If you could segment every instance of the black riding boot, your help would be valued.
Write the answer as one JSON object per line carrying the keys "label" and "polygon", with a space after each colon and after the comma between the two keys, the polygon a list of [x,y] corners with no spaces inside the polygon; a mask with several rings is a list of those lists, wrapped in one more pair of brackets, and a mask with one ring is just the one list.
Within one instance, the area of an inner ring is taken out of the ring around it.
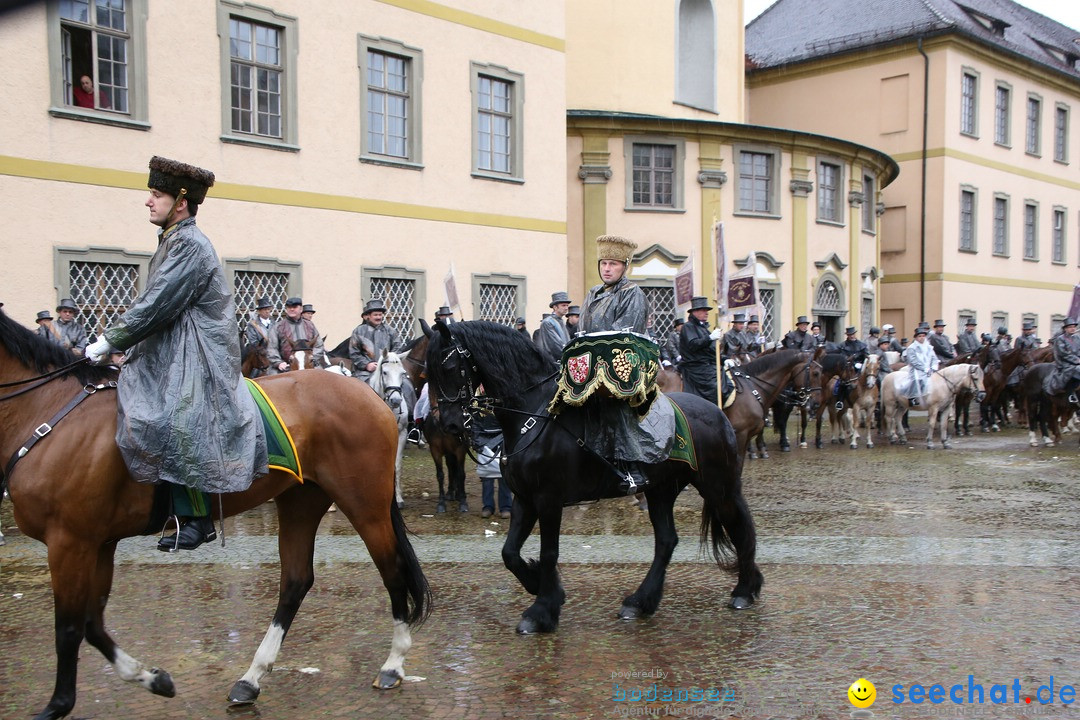
{"label": "black riding boot", "polygon": [[181,526],[177,534],[160,538],[157,549],[167,552],[178,550],[192,550],[207,542],[215,540],[217,536],[212,519],[208,516],[201,517],[180,518]]}
{"label": "black riding boot", "polygon": [[622,492],[627,495],[633,495],[644,490],[648,482],[643,467],[644,463],[628,461],[624,461],[617,464],[620,472],[620,478],[619,487]]}

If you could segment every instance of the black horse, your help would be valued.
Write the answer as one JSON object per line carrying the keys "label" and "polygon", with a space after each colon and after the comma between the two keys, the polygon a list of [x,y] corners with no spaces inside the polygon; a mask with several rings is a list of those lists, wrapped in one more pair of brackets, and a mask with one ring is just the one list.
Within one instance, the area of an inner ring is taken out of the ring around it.
{"label": "black horse", "polygon": [[[486,321],[438,324],[430,339],[427,360],[431,397],[438,400],[443,425],[451,432],[462,434],[475,407],[475,391],[481,384],[506,438],[504,475],[515,494],[511,523],[502,552],[505,565],[536,599],[516,628],[520,634],[555,631],[565,596],[557,569],[562,512],[565,505],[621,496],[616,475],[604,461],[579,445],[578,439],[591,430],[584,422],[588,407],[550,417],[544,410],[554,394],[555,378],[550,364],[527,339],[511,328]],[[673,512],[675,496],[691,483],[705,499],[700,531],[702,545],[709,543],[718,567],[739,573],[729,606],[738,609],[749,607],[757,598],[764,580],[755,562],[756,540],[754,524],[741,490],[741,462],[732,426],[716,405],[691,394],[675,393],[669,396],[680,407],[690,424],[699,470],[674,459],[648,467],[647,508],[654,528],[655,558],[640,588],[623,600],[619,617],[627,620],[653,614],[661,601],[666,570],[678,541]],[[539,520],[541,543],[539,560],[524,560],[519,551]]]}

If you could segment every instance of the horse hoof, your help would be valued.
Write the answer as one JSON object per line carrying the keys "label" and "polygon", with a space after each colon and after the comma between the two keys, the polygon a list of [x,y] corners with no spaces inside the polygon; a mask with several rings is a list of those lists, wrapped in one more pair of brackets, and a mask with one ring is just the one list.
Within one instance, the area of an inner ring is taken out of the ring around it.
{"label": "horse hoof", "polygon": [[158,668],[151,668],[150,672],[154,677],[149,687],[150,692],[155,695],[170,698],[175,697],[176,692],[174,684],[169,673]]}
{"label": "horse hoof", "polygon": [[238,680],[230,692],[228,697],[228,701],[233,704],[251,704],[256,700],[260,693],[260,689],[246,680]]}
{"label": "horse hoof", "polygon": [[769,457],[768,453],[767,452],[763,450],[760,454],[760,458],[763,459],[768,459]]}
{"label": "horse hoof", "polygon": [[1033,440],[1034,441],[1030,441],[1029,444],[1032,447],[1039,447],[1039,446],[1038,442]]}
{"label": "horse hoof", "polygon": [[1043,443],[1045,447],[1054,447],[1055,444],[1054,441],[1048,438],[1044,438],[1044,442]]}
{"label": "horse hoof", "polygon": [[405,504],[403,500],[399,500],[398,502],[397,500],[397,506],[399,510],[404,508]]}
{"label": "horse hoof", "polygon": [[858,447],[857,443],[854,443],[848,446],[852,450],[856,450],[859,448]]}
{"label": "horse hoof", "polygon": [[540,632],[540,627],[532,618],[524,617],[517,626],[516,631],[519,635],[528,635],[535,634]]}
{"label": "horse hoof", "polygon": [[436,508],[436,513],[445,513],[446,511],[446,504],[443,502],[438,502]]}
{"label": "horse hoof", "polygon": [[6,544],[6,541],[3,535],[0,535],[0,546],[2,546]]}
{"label": "horse hoof", "polygon": [[780,450],[783,452],[790,452],[791,448],[789,443],[782,443],[780,446]]}
{"label": "horse hoof", "polygon": [[840,441],[834,438],[830,440],[830,444],[840,444]]}
{"label": "horse hoof", "polygon": [[749,452],[748,457],[751,460],[758,459],[758,455],[757,454],[753,452]]}
{"label": "horse hoof", "polygon": [[823,442],[819,440],[815,442],[815,448],[818,449],[823,449]]}
{"label": "horse hoof", "polygon": [[729,602],[728,607],[735,610],[741,610],[750,608],[754,603],[753,597],[741,596],[733,596]]}
{"label": "horse hoof", "polygon": [[619,619],[627,621],[635,620],[642,616],[640,608],[626,605],[622,605],[618,614]]}
{"label": "horse hoof", "polygon": [[379,690],[387,690],[399,687],[403,678],[397,670],[382,670],[372,683],[372,687]]}
{"label": "horse hoof", "polygon": [[874,446],[875,445],[871,442],[867,442],[866,446],[866,449],[872,449]]}
{"label": "horse hoof", "polygon": [[463,502],[459,503],[459,512],[463,513],[467,513],[469,510],[468,506],[466,502]]}
{"label": "horse hoof", "polygon": [[808,446],[807,442],[803,441],[804,442],[800,442],[799,445],[800,449],[806,449]]}
{"label": "horse hoof", "polygon": [[943,449],[952,449],[952,444],[945,441],[942,445]]}

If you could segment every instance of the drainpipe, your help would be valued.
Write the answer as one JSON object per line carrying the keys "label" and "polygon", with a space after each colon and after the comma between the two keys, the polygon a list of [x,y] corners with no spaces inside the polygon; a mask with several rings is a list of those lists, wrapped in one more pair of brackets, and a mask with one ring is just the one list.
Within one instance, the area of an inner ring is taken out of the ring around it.
{"label": "drainpipe", "polygon": [[917,49],[924,59],[923,125],[922,132],[921,165],[921,207],[920,230],[920,284],[919,323],[926,318],[925,309],[926,281],[926,218],[928,121],[929,79],[929,57],[923,49],[923,43],[921,35],[917,41]]}

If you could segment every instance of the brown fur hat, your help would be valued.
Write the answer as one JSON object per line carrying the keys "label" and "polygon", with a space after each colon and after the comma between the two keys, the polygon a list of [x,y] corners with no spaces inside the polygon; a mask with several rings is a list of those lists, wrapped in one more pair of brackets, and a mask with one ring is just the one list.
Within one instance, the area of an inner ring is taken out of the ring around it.
{"label": "brown fur hat", "polygon": [[626,263],[628,265],[634,253],[638,246],[637,243],[622,237],[613,235],[603,235],[596,238],[598,254],[598,260],[614,260]]}
{"label": "brown fur hat", "polygon": [[149,163],[150,172],[147,186],[175,197],[179,196],[181,189],[186,189],[185,197],[191,204],[200,204],[205,198],[208,188],[214,185],[215,177],[213,172],[187,164],[158,156],[154,156]]}

